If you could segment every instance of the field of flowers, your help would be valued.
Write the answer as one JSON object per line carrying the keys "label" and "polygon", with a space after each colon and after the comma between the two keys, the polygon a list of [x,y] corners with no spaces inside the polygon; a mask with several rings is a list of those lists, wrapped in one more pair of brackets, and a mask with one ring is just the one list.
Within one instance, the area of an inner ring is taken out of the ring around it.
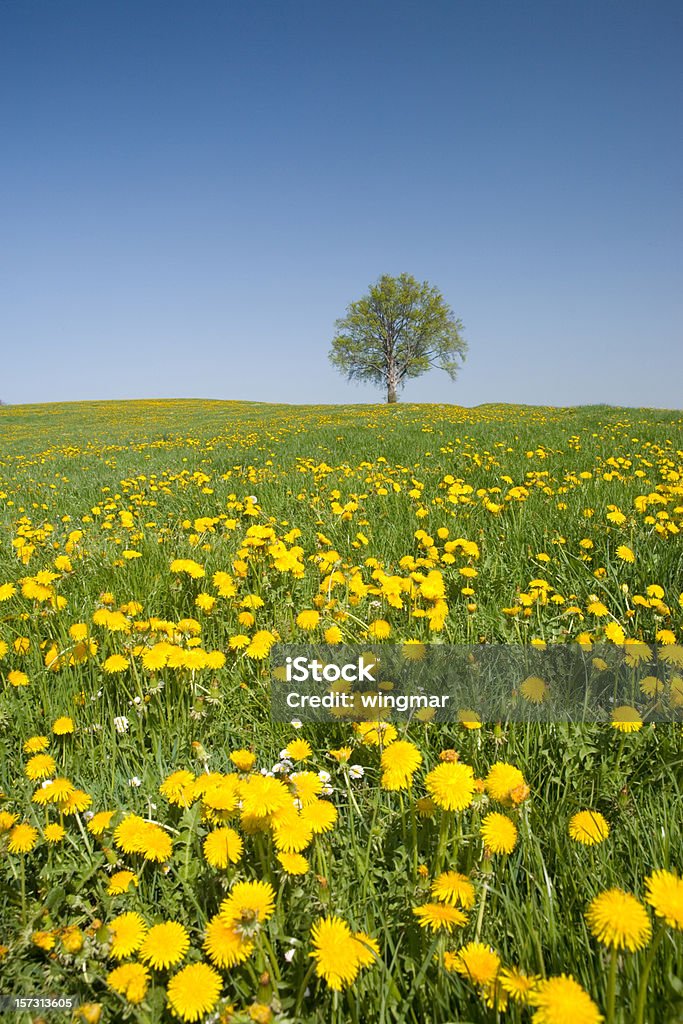
{"label": "field of flowers", "polygon": [[[276,724],[269,713],[269,653],[276,642],[404,644],[406,658],[420,659],[430,643],[605,644],[642,671],[644,693],[659,685],[647,672],[650,645],[659,645],[671,670],[665,697],[672,709],[683,708],[683,415],[651,410],[425,406],[293,407],[245,403],[147,401],[0,408],[0,995],[75,998],[75,1010],[40,1008],[8,1013],[7,1020],[309,1022],[476,1024],[674,1024],[683,1020],[683,744],[680,724],[647,723],[625,709],[600,726],[479,722],[471,714],[448,726],[419,717],[407,727],[380,723]],[[526,682],[529,699],[539,699],[539,680]]]}

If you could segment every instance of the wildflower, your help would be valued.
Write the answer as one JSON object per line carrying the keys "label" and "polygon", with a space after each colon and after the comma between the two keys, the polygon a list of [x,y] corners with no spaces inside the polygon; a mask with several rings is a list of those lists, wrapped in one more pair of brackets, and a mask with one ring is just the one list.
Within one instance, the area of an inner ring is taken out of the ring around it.
{"label": "wildflower", "polygon": [[245,652],[247,656],[259,660],[265,658],[269,653],[271,648],[275,642],[276,638],[273,633],[267,630],[260,630],[255,633]]}
{"label": "wildflower", "polygon": [[216,966],[222,968],[230,968],[246,960],[253,950],[254,942],[246,938],[232,925],[226,922],[220,913],[210,919],[207,923],[203,948]]}
{"label": "wildflower", "polygon": [[22,671],[18,670],[12,670],[7,675],[7,680],[15,688],[28,686],[30,681],[28,675]]}
{"label": "wildflower", "polygon": [[431,893],[438,901],[453,905],[459,905],[467,910],[473,907],[475,900],[475,889],[471,881],[467,876],[454,871],[448,871],[439,875],[431,885]]}
{"label": "wildflower", "polygon": [[104,662],[102,666],[105,673],[110,674],[117,674],[126,670],[129,666],[129,662],[127,658],[119,654],[115,654],[108,657]]}
{"label": "wildflower", "polygon": [[298,738],[290,742],[286,749],[287,755],[294,761],[304,760],[311,756],[312,749],[308,741],[302,738]]}
{"label": "wildflower", "polygon": [[66,833],[65,829],[61,824],[51,823],[46,826],[43,833],[45,840],[49,843],[58,843],[62,841]]}
{"label": "wildflower", "polygon": [[619,545],[616,551],[617,557],[623,561],[629,563],[633,563],[635,560],[635,555],[631,548],[625,545]]}
{"label": "wildflower", "polygon": [[302,875],[307,873],[309,869],[309,863],[305,856],[298,853],[278,853],[277,858],[281,866],[286,873],[292,875]]}
{"label": "wildflower", "polygon": [[311,930],[313,949],[309,955],[315,960],[316,974],[325,980],[333,991],[340,991],[354,981],[362,964],[361,957],[360,943],[345,921],[335,916],[317,920]]}
{"label": "wildflower", "polygon": [[24,822],[14,826],[9,833],[8,849],[10,853],[17,853],[22,854],[31,852],[35,846],[38,838],[38,830],[29,824]]}
{"label": "wildflower", "polygon": [[120,870],[111,876],[107,889],[108,895],[121,895],[129,890],[131,883],[137,888],[138,882],[135,873],[129,870]]}
{"label": "wildflower", "polygon": [[632,733],[640,730],[643,724],[642,719],[637,710],[631,706],[627,705],[623,705],[614,709],[611,720],[612,727],[618,731],[625,733]]}
{"label": "wildflower", "polygon": [[73,734],[74,730],[74,725],[73,721],[70,717],[64,716],[57,719],[53,724],[52,730],[55,735],[60,736]]}
{"label": "wildflower", "polygon": [[591,901],[585,916],[591,932],[603,945],[620,949],[625,948],[633,952],[642,948],[648,941],[651,935],[651,925],[645,908],[635,897],[618,888],[613,888],[600,894]]}
{"label": "wildflower", "polygon": [[34,781],[50,777],[53,774],[56,767],[56,761],[51,755],[43,753],[32,756],[27,763],[25,767],[25,773],[29,780]]}
{"label": "wildflower", "polygon": [[428,903],[413,908],[413,914],[418,918],[421,927],[435,932],[442,929],[449,932],[455,927],[460,927],[467,923],[467,916],[457,907],[444,903]]}
{"label": "wildflower", "polygon": [[332,829],[338,818],[338,813],[336,807],[327,800],[316,799],[310,802],[303,807],[300,814],[302,820],[308,824],[314,834],[324,833]]}
{"label": "wildflower", "polygon": [[94,835],[98,837],[102,835],[108,828],[115,813],[114,811],[103,811],[95,814],[90,820],[87,825],[88,830]]}
{"label": "wildflower", "polygon": [[231,863],[237,863],[242,854],[243,842],[240,836],[233,829],[225,827],[216,829],[207,835],[203,844],[204,854],[207,861],[212,867],[224,869]]}
{"label": "wildflower", "polygon": [[540,704],[546,699],[549,689],[547,685],[540,677],[530,676],[524,680],[520,686],[520,691],[523,697],[530,702],[536,704]]}
{"label": "wildflower", "polygon": [[507,816],[495,812],[487,815],[482,819],[481,833],[485,848],[495,854],[510,854],[517,843],[517,829],[515,825]]}
{"label": "wildflower", "polygon": [[383,640],[388,639],[391,634],[391,627],[389,623],[381,618],[370,623],[368,627],[368,633],[374,640]]}
{"label": "wildflower", "polygon": [[580,985],[569,975],[563,974],[539,981],[529,997],[529,1004],[536,1008],[532,1020],[533,1024],[598,1024],[604,1019],[593,1001]]}
{"label": "wildflower", "polygon": [[514,766],[503,762],[497,762],[491,767],[485,781],[486,790],[491,798],[501,803],[509,805],[512,801],[511,795],[516,788],[525,785],[525,780],[521,771]]}
{"label": "wildflower", "polygon": [[296,619],[297,626],[303,630],[310,631],[314,630],[317,626],[320,620],[320,613],[315,610],[303,610],[298,615]]}
{"label": "wildflower", "polygon": [[500,970],[498,977],[499,984],[512,1000],[523,1004],[528,1002],[529,996],[540,980],[539,976],[535,975],[528,975],[516,968],[504,968]]}
{"label": "wildflower", "polygon": [[107,976],[107,983],[114,991],[123,996],[130,1004],[139,1004],[144,999],[149,983],[149,973],[147,968],[139,963],[127,963],[113,969]]}
{"label": "wildflower", "polygon": [[595,845],[605,840],[609,834],[609,824],[602,814],[596,811],[586,810],[573,815],[569,823],[569,834],[571,838],[586,845]]}
{"label": "wildflower", "polygon": [[205,963],[199,962],[188,965],[171,978],[167,988],[167,998],[173,1013],[183,1021],[197,1021],[205,1017],[217,1004],[223,984],[222,978],[217,971]]}
{"label": "wildflower", "polygon": [[141,916],[135,912],[126,912],[113,919],[108,926],[111,942],[111,955],[117,959],[122,959],[137,951],[140,947],[147,931],[147,926]]}
{"label": "wildflower", "polygon": [[192,802],[192,785],[195,781],[195,775],[190,771],[183,768],[172,773],[163,781],[159,787],[160,792],[171,804],[182,807],[188,807]]}
{"label": "wildflower", "polygon": [[225,923],[242,931],[247,938],[258,925],[263,923],[271,917],[274,911],[275,901],[275,893],[269,882],[257,880],[237,882],[233,886],[227,899],[221,903],[219,910],[222,919]]}
{"label": "wildflower", "polygon": [[29,754],[41,753],[47,750],[49,745],[48,737],[40,735],[41,736],[33,736],[26,740],[23,745],[23,749],[24,753]]}
{"label": "wildflower", "polygon": [[490,985],[496,978],[500,965],[500,959],[497,953],[490,947],[480,942],[470,942],[459,949],[456,953],[444,954],[444,965],[447,970],[457,973],[479,985]]}
{"label": "wildflower", "polygon": [[151,927],[142,941],[139,952],[140,959],[148,963],[156,969],[172,966],[182,960],[189,947],[189,936],[187,931],[181,923],[174,921],[167,921]]}
{"label": "wildflower", "polygon": [[683,880],[676,873],[662,869],[657,869],[646,880],[646,902],[653,908],[656,915],[665,920],[669,926],[678,930],[683,930]]}
{"label": "wildflower", "polygon": [[414,773],[422,762],[422,755],[418,749],[413,743],[403,740],[397,740],[383,750],[381,758],[381,766],[383,773],[381,779],[382,788],[386,790],[400,790],[412,787]]}
{"label": "wildflower", "polygon": [[232,752],[230,755],[230,759],[237,768],[243,772],[249,772],[254,766],[256,759],[256,755],[250,751],[245,749],[241,749]]}
{"label": "wildflower", "polygon": [[448,811],[462,810],[471,804],[474,793],[474,772],[470,766],[459,762],[443,762],[429,772],[425,778],[425,785],[427,789],[437,806]]}

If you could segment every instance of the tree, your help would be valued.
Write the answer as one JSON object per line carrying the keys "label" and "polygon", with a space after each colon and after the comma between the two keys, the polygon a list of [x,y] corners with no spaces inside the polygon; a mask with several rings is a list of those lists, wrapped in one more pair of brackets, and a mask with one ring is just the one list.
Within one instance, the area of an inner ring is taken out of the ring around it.
{"label": "tree", "polygon": [[463,323],[456,318],[438,290],[427,282],[419,283],[410,275],[402,274],[398,277],[383,275],[363,298],[348,305],[345,316],[335,322],[336,333],[329,356],[333,365],[351,380],[368,381],[387,390],[387,403],[397,402],[397,391],[404,386],[406,380],[417,377],[432,368],[443,369],[454,381],[468,346],[461,334]]}

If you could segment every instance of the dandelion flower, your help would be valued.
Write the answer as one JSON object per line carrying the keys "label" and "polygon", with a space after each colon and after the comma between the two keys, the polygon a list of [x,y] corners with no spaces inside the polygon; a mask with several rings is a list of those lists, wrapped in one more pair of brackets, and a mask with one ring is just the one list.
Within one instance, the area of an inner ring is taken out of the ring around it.
{"label": "dandelion flower", "polygon": [[301,737],[290,742],[286,747],[287,755],[294,761],[304,760],[310,757],[312,753],[312,749],[309,742]]}
{"label": "dandelion flower", "polygon": [[18,670],[12,670],[7,675],[8,682],[14,687],[23,687],[28,686],[30,681],[28,675],[22,671]]}
{"label": "dandelion flower", "polygon": [[453,905],[459,905],[466,910],[471,909],[475,901],[475,889],[473,883],[466,875],[453,871],[448,871],[439,875],[431,885],[431,893],[438,901]]}
{"label": "dandelion flower", "polygon": [[473,769],[468,765],[457,762],[443,762],[425,776],[425,785],[430,795],[439,807],[448,811],[456,811],[463,810],[471,804],[473,798],[475,786]]}
{"label": "dandelion flower", "polygon": [[493,812],[482,818],[481,833],[485,848],[495,854],[510,854],[516,845],[518,835],[516,825],[505,815]]}
{"label": "dandelion flower", "polygon": [[360,967],[358,943],[347,923],[334,915],[317,921],[312,927],[311,934],[313,949],[309,955],[315,960],[316,976],[323,978],[333,991],[340,991],[355,980]]}
{"label": "dandelion flower", "polygon": [[596,811],[584,810],[573,815],[569,823],[569,834],[572,839],[585,845],[595,845],[605,840],[609,834],[609,824],[602,814]]}
{"label": "dandelion flower", "polygon": [[500,959],[497,953],[490,947],[480,942],[470,942],[448,957],[444,956],[444,965],[448,971],[455,972],[479,985],[489,985],[496,979],[500,966]]}
{"label": "dandelion flower", "polygon": [[485,787],[490,797],[500,803],[509,805],[512,801],[511,796],[512,792],[519,787],[525,785],[525,780],[521,771],[514,766],[504,762],[497,762],[491,767],[485,780]]}
{"label": "dandelion flower", "polygon": [[311,827],[313,834],[320,834],[331,830],[336,822],[338,817],[338,813],[336,807],[327,800],[316,799],[305,805],[301,811],[301,818]]}
{"label": "dandelion flower", "polygon": [[232,888],[228,897],[220,905],[219,912],[224,922],[242,932],[245,937],[249,937],[254,930],[273,915],[275,903],[275,892],[270,883],[261,880],[237,882]]}
{"label": "dandelion flower", "polygon": [[307,873],[309,869],[309,863],[306,857],[298,853],[278,853],[278,860],[282,868],[287,874],[294,875],[302,875]]}
{"label": "dandelion flower", "polygon": [[105,673],[110,674],[117,674],[126,670],[129,666],[129,662],[127,658],[119,654],[115,654],[108,657],[104,662],[102,666]]}
{"label": "dandelion flower", "polygon": [[381,785],[383,789],[390,791],[402,790],[412,787],[413,777],[415,772],[422,762],[422,755],[416,746],[411,742],[404,740],[397,740],[383,750],[381,758],[381,766],[382,770]]}
{"label": "dandelion flower", "polygon": [[639,731],[643,724],[642,719],[638,712],[634,707],[627,705],[623,705],[614,709],[611,720],[612,727],[617,730],[623,733],[629,733]]}
{"label": "dandelion flower", "polygon": [[45,827],[43,834],[46,841],[50,843],[58,843],[62,841],[66,833],[65,827],[57,823],[51,823]]}
{"label": "dandelion flower", "polygon": [[17,853],[22,854],[30,852],[35,847],[38,837],[38,830],[29,824],[24,822],[14,826],[9,833],[9,838],[8,849],[10,853]]}
{"label": "dandelion flower", "polygon": [[122,959],[137,951],[140,947],[147,931],[147,926],[140,914],[133,912],[126,912],[113,919],[108,925],[111,941],[111,955],[117,959]]}
{"label": "dandelion flower", "polygon": [[115,968],[107,975],[107,985],[122,996],[131,1004],[139,1004],[144,999],[149,983],[149,973],[147,968],[139,963],[126,963]]}
{"label": "dandelion flower", "polygon": [[74,733],[74,724],[72,719],[66,715],[57,719],[53,724],[52,730],[55,735],[60,736],[70,735]]}
{"label": "dandelion flower", "polygon": [[120,895],[128,891],[132,882],[137,888],[138,882],[135,872],[128,870],[121,870],[114,873],[109,880],[107,891],[109,895]]}
{"label": "dandelion flower", "polygon": [[618,888],[613,888],[600,894],[591,901],[586,913],[586,919],[592,934],[604,945],[620,949],[625,948],[633,952],[642,948],[648,941],[651,935],[651,925],[645,908],[635,897]]}
{"label": "dandelion flower", "polygon": [[28,761],[25,767],[25,773],[29,780],[34,781],[50,777],[54,773],[56,766],[56,761],[51,755],[44,753],[40,753],[31,757]]}
{"label": "dandelion flower", "polygon": [[413,914],[417,917],[422,928],[429,929],[434,932],[443,929],[449,932],[455,927],[460,927],[467,923],[467,916],[458,908],[445,903],[428,903],[413,908]]}
{"label": "dandelion flower", "polygon": [[230,968],[246,960],[253,950],[255,944],[245,937],[235,928],[226,922],[220,913],[210,919],[207,923],[203,948],[216,966],[220,968]]}
{"label": "dandelion flower", "polygon": [[203,844],[204,854],[207,861],[213,868],[226,869],[230,863],[237,863],[242,855],[243,842],[239,834],[229,827],[223,827],[214,830],[207,835]]}
{"label": "dandelion flower", "polygon": [[646,901],[654,910],[656,915],[664,919],[669,926],[678,930],[683,930],[683,880],[676,873],[662,869],[657,869],[646,880]]}
{"label": "dandelion flower", "polygon": [[87,825],[88,831],[99,838],[108,828],[115,813],[114,811],[103,811],[95,814],[90,820]]}
{"label": "dandelion flower", "polygon": [[205,963],[199,962],[188,965],[171,978],[167,988],[167,999],[173,1013],[183,1021],[194,1022],[204,1018],[217,1004],[223,984],[222,978],[217,971]]}
{"label": "dandelion flower", "polygon": [[139,953],[140,958],[156,969],[160,969],[175,965],[184,957],[189,947],[189,936],[187,931],[181,923],[174,921],[168,921],[152,926],[148,931],[141,945]]}
{"label": "dandelion flower", "polygon": [[539,976],[535,975],[528,975],[516,968],[501,968],[498,977],[498,982],[502,988],[512,1000],[524,1004],[528,1002],[529,996],[540,980]]}
{"label": "dandelion flower", "polygon": [[529,997],[529,1004],[536,1008],[532,1020],[533,1024],[598,1024],[604,1019],[593,1001],[581,986],[569,975],[562,974],[539,982]]}
{"label": "dandelion flower", "polygon": [[239,749],[241,750],[233,751],[230,755],[230,759],[240,772],[248,772],[252,769],[256,761],[256,755],[251,751],[244,749]]}
{"label": "dandelion flower", "polygon": [[545,682],[541,678],[533,676],[529,676],[520,684],[520,691],[523,697],[528,701],[535,704],[540,704],[545,700],[549,692],[549,688]]}
{"label": "dandelion flower", "polygon": [[23,751],[27,754],[41,753],[47,750],[49,745],[49,741],[48,737],[41,735],[37,735],[29,738],[23,743]]}
{"label": "dandelion flower", "polygon": [[320,613],[315,610],[303,610],[297,615],[296,622],[297,625],[300,629],[308,631],[314,630],[317,626],[320,620]]}

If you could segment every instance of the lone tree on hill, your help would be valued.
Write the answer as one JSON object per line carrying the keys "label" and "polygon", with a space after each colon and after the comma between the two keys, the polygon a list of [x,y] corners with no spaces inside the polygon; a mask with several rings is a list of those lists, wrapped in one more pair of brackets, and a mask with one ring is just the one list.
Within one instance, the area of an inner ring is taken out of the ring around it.
{"label": "lone tree on hill", "polygon": [[336,332],[329,359],[350,380],[368,381],[387,390],[387,403],[397,402],[397,391],[404,386],[406,380],[420,376],[431,368],[443,369],[453,381],[467,350],[467,343],[461,335],[463,324],[456,318],[438,290],[427,282],[419,283],[410,275],[402,274],[398,277],[382,276],[377,283],[371,286],[367,295],[347,307],[346,315],[335,322]]}

